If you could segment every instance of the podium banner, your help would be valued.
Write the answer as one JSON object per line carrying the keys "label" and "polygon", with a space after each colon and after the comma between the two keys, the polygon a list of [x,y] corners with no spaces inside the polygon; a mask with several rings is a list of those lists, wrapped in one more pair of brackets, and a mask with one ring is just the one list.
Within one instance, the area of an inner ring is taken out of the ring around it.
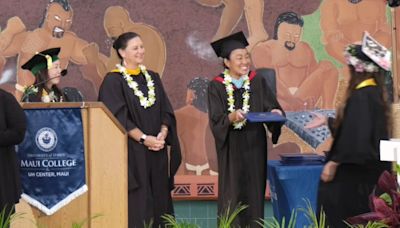
{"label": "podium banner", "polygon": [[77,197],[87,191],[85,179],[85,166],[84,153],[83,130],[81,112],[79,108],[62,108],[58,109],[29,109],[24,111],[27,117],[27,129],[24,141],[18,147],[18,154],[20,161],[20,172],[22,187],[22,198],[46,214],[51,215]]}

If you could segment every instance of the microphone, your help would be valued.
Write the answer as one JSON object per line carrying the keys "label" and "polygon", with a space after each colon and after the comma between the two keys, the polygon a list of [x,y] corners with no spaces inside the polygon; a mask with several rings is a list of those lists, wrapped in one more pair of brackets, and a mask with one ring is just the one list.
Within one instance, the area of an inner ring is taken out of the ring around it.
{"label": "microphone", "polygon": [[63,69],[61,72],[61,76],[63,77],[64,76],[68,73],[67,69]]}
{"label": "microphone", "polygon": [[65,70],[62,70],[59,76],[51,77],[45,80],[44,80],[32,85],[33,86],[35,87],[42,84],[47,82],[55,78],[63,77],[68,73],[67,69],[63,69]]}
{"label": "microphone", "polygon": [[[67,73],[67,69],[65,69],[61,71],[59,76],[53,77],[51,77],[47,79],[40,82],[34,84],[28,87],[28,88],[35,87],[39,85],[43,84],[55,78],[64,77]],[[26,97],[27,99],[28,94],[24,94],[21,99],[21,101],[25,102],[29,102],[30,101],[25,101]],[[17,84],[16,85],[17,90],[19,90],[17,86],[23,87]],[[20,91],[22,91],[21,89]]]}

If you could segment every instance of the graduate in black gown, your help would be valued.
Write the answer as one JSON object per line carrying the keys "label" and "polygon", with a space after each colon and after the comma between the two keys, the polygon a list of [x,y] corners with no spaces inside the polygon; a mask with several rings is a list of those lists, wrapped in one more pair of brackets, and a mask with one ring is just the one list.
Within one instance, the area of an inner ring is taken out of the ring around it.
{"label": "graduate in black gown", "polygon": [[[144,59],[144,49],[142,39],[135,33],[130,32],[120,35],[113,45],[122,61],[116,69],[106,75],[99,91],[99,100],[106,105],[128,132],[128,216],[130,228],[139,228],[153,221],[154,227],[164,226],[160,216],[167,214],[173,214],[173,208],[171,194],[174,182],[174,176],[181,162],[181,154],[176,129],[176,123],[174,113],[158,74],[145,68],[142,64]],[[169,162],[168,158],[167,145],[171,146]],[[117,153],[121,151],[113,151]]]}
{"label": "graduate in black gown", "polygon": [[61,69],[61,64],[58,55],[60,51],[60,48],[51,48],[36,54],[24,64],[20,68],[31,71],[35,78],[34,84],[25,88],[21,88],[21,86],[17,85],[17,89],[24,93],[21,99],[22,102],[43,102],[47,103],[52,102],[75,102],[82,101],[82,96],[76,88],[67,87],[60,90],[57,85],[60,83],[61,77],[65,75],[67,71]]}
{"label": "graduate in black gown", "polygon": [[328,121],[334,140],[331,148],[327,156],[327,162],[322,170],[318,199],[319,209],[323,208],[326,213],[328,226],[337,228],[348,227],[343,221],[350,217],[369,212],[369,197],[382,171],[391,169],[391,162],[380,162],[379,141],[389,139],[390,126],[389,109],[385,96],[384,83],[385,70],[378,65],[363,53],[361,46],[353,44],[347,47],[345,55],[347,60],[351,75],[344,106],[338,109],[336,120],[330,119]]}
{"label": "graduate in black gown", "polygon": [[[222,58],[226,70],[209,83],[208,94],[209,123],[215,139],[217,153],[219,174],[218,181],[218,215],[220,216],[226,212],[229,206],[231,212],[240,203],[249,207],[238,215],[235,221],[235,226],[246,227],[258,227],[256,221],[264,217],[264,209],[267,168],[267,132],[263,123],[251,123],[245,120],[245,112],[273,112],[283,115],[284,113],[272,92],[266,85],[263,77],[258,76],[254,71],[250,71],[250,58],[246,47],[248,43],[243,33],[240,32],[211,43],[213,48],[218,56]],[[282,123],[268,123],[267,125],[272,134],[273,142],[276,143],[280,134]]]}
{"label": "graduate in black gown", "polygon": [[19,201],[21,193],[21,189],[19,173],[19,164],[15,150],[15,146],[23,141],[26,129],[26,118],[24,112],[12,94],[0,89],[0,211],[5,210],[5,214],[8,215],[11,211],[14,205]]}

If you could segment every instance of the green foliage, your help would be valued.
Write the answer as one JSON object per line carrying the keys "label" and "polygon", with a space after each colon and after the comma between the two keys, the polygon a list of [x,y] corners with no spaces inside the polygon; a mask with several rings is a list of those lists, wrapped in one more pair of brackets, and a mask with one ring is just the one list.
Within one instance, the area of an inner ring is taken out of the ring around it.
{"label": "green foliage", "polygon": [[153,226],[153,219],[151,219],[148,224],[145,222],[144,223],[144,228],[152,228]]}
{"label": "green foliage", "polygon": [[103,215],[99,214],[95,214],[95,215],[89,218],[86,218],[82,220],[79,222],[73,222],[72,227],[73,228],[82,228],[86,222],[87,222],[94,219],[99,217]]}
{"label": "green foliage", "polygon": [[395,166],[395,170],[397,174],[400,174],[400,165],[396,163]]}
{"label": "green foliage", "polygon": [[385,201],[387,205],[391,206],[392,204],[392,199],[388,193],[383,193],[383,194],[379,196],[379,197]]}
{"label": "green foliage", "polygon": [[174,216],[167,214],[164,215],[160,217],[165,220],[166,224],[166,227],[171,228],[198,228],[200,227],[196,224],[192,224],[184,221],[178,222]]}
{"label": "green foliage", "polygon": [[322,208],[321,208],[319,217],[319,221],[318,219],[311,205],[311,204],[310,200],[306,199],[303,199],[306,205],[306,209],[302,208],[297,209],[305,213],[305,215],[310,223],[311,224],[307,227],[310,228],[328,228],[330,227],[326,225],[326,215]]}
{"label": "green foliage", "polygon": [[356,224],[358,225],[352,225],[346,222],[344,223],[346,223],[348,227],[353,228],[385,228],[389,227],[388,225],[381,222],[373,221],[368,222],[366,225]]}
{"label": "green foliage", "polygon": [[[7,213],[6,211],[6,207],[4,207],[0,213],[0,228],[8,228],[14,220],[18,219],[19,218],[23,218],[23,213],[13,213],[12,214],[13,210],[9,210],[11,211]],[[14,209],[14,208],[15,207],[11,208]]]}
{"label": "green foliage", "polygon": [[304,228],[328,228],[330,227],[326,225],[326,216],[325,212],[321,209],[319,217],[319,220],[311,205],[311,202],[307,199],[303,199],[306,205],[306,207],[304,208],[300,208],[292,210],[289,220],[288,224],[286,224],[286,219],[284,216],[280,222],[275,218],[259,219],[261,220],[256,222],[262,227],[271,228],[292,228],[296,227],[297,217],[299,211],[304,213],[309,222],[309,226],[304,226]]}
{"label": "green foliage", "polygon": [[224,214],[220,215],[218,219],[218,228],[231,228],[234,220],[242,211],[248,208],[248,205],[242,205],[240,202],[231,213],[230,208],[231,207],[228,207]]}
{"label": "green foliage", "polygon": [[286,227],[286,221],[284,216],[281,221],[280,223],[276,218],[259,219],[261,220],[256,222],[262,227],[269,228],[295,228],[297,217],[297,212],[296,210],[292,210],[288,225]]}

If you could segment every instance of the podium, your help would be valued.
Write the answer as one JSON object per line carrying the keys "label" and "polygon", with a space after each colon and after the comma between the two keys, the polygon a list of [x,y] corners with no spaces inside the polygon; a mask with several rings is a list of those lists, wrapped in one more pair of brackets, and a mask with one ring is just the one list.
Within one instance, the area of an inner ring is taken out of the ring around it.
{"label": "podium", "polygon": [[[306,204],[304,200],[309,200],[314,211],[318,216],[317,207],[317,196],[320,177],[323,168],[323,164],[317,165],[283,165],[279,162],[281,161],[271,160],[268,163],[268,177],[270,185],[271,197],[274,215],[280,222],[284,216],[286,223],[289,221],[292,210],[296,210],[300,208],[306,209]],[[301,228],[310,224],[305,214],[301,211],[297,211],[296,228]]]}
{"label": "podium", "polygon": [[[52,215],[48,216],[31,206],[21,199],[19,204],[16,205],[16,213],[22,213],[24,218],[16,219],[12,224],[11,228],[34,228],[38,227],[55,228],[72,227],[72,223],[79,223],[86,220],[84,227],[111,227],[128,228],[128,211],[127,156],[127,135],[125,130],[107,108],[101,102],[85,102],[83,103],[22,103],[23,109],[44,109],[77,108],[81,109],[83,128],[85,154],[86,176],[86,183],[88,187],[88,191],[57,211]],[[96,218],[91,220],[92,216],[100,215]]]}

